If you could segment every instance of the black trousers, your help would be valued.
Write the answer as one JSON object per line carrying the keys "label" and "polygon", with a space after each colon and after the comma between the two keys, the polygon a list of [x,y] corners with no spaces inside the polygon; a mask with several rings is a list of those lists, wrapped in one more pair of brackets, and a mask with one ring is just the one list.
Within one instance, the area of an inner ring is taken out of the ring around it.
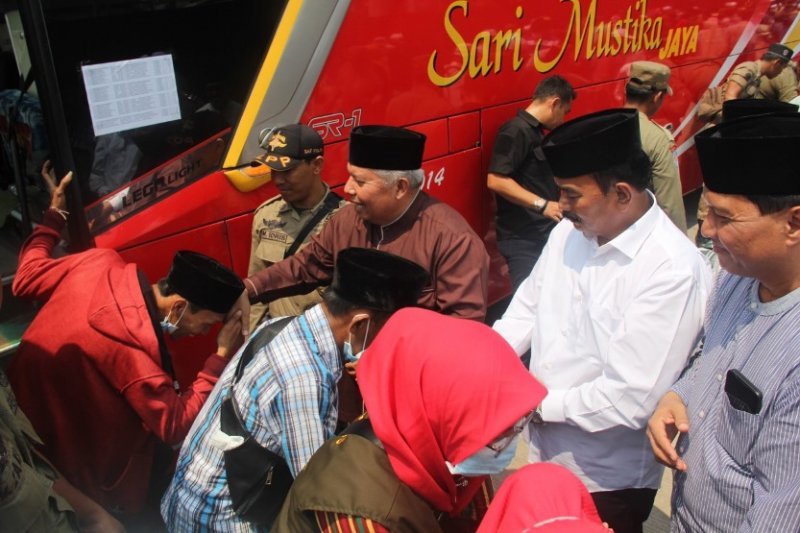
{"label": "black trousers", "polygon": [[596,492],[591,494],[600,516],[603,521],[608,523],[615,533],[643,533],[643,524],[647,519],[652,509],[657,489],[635,488],[614,491]]}
{"label": "black trousers", "polygon": [[530,241],[519,239],[506,239],[504,240],[498,240],[498,249],[506,260],[508,264],[512,287],[512,292],[515,292],[524,280],[530,275],[533,268],[541,253],[546,241]]}

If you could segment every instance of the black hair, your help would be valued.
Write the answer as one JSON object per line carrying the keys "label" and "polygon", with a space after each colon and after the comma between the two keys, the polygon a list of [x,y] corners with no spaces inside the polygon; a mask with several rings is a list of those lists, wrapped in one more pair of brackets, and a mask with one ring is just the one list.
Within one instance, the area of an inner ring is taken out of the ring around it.
{"label": "black hair", "polygon": [[[162,296],[169,296],[174,294],[178,294],[175,290],[169,283],[166,277],[160,279],[157,283],[157,287],[159,291]],[[190,313],[196,313],[204,308],[192,302],[187,299]],[[183,297],[182,295],[179,296]]]}
{"label": "black hair", "polygon": [[796,206],[800,206],[800,195],[786,195],[782,196],[764,195],[745,195],[745,197],[756,205],[762,215],[773,214]]}
{"label": "black hair", "polygon": [[538,84],[533,95],[533,100],[543,100],[555,96],[559,97],[564,103],[569,103],[576,99],[577,95],[571,84],[565,79],[558,75],[554,75],[545,78]]}
{"label": "black hair", "polygon": [[591,173],[598,184],[604,195],[607,194],[613,185],[618,182],[624,182],[629,184],[639,191],[642,191],[650,186],[651,182],[651,173],[652,165],[650,160],[643,150],[640,148],[634,151],[626,160],[602,171]]}
{"label": "black hair", "polygon": [[341,296],[332,287],[328,287],[323,294],[323,299],[329,312],[335,317],[340,317],[361,309],[368,310],[373,321],[382,324],[388,319],[391,314],[390,312],[382,311],[369,308],[354,303]]}

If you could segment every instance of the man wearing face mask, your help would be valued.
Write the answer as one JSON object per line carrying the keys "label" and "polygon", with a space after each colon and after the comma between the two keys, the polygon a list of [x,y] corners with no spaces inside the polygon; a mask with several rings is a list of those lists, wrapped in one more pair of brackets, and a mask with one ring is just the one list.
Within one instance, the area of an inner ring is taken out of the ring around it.
{"label": "man wearing face mask", "polygon": [[[241,480],[231,478],[226,452],[243,445],[233,434],[222,432],[223,400],[229,398],[236,402],[244,429],[258,445],[277,455],[294,477],[301,471],[313,453],[334,433],[337,417],[337,382],[342,375],[344,360],[356,361],[392,313],[402,307],[415,305],[428,279],[425,269],[413,262],[383,251],[361,248],[347,248],[338,253],[332,282],[321,303],[288,322],[271,341],[264,341],[265,329],[275,321],[266,322],[256,330],[222,376],[181,449],[174,478],[162,501],[162,516],[170,531],[257,531],[269,524],[254,523],[236,513],[241,507],[230,489]],[[241,363],[248,353],[252,354],[249,362]],[[279,504],[285,494],[275,494]]]}
{"label": "man wearing face mask", "polygon": [[[112,249],[94,249],[53,259],[52,255],[66,221],[64,190],[71,178],[70,174],[53,190],[51,205],[43,220],[23,246],[13,288],[15,295],[45,302],[24,335],[17,353],[6,369],[18,400],[45,444],[42,450],[64,477],[124,522],[140,513],[148,496],[160,491],[154,480],[168,469],[168,458],[160,463],[161,453],[182,440],[226,363],[241,341],[236,316],[219,331],[217,352],[209,356],[194,382],[180,391],[164,341],[164,331],[176,337],[205,334],[211,326],[222,321],[243,288],[238,276],[215,260],[193,252],[177,252],[168,276],[153,286],[135,264],[128,264]],[[47,172],[45,179],[56,181]]]}

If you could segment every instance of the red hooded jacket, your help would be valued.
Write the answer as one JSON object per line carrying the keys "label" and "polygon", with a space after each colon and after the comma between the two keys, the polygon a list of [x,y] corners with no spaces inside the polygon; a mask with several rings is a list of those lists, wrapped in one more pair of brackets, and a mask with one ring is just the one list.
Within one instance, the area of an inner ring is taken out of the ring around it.
{"label": "red hooded jacket", "polygon": [[174,390],[171,378],[161,368],[157,335],[147,309],[135,265],[125,263],[116,252],[106,249],[95,249],[57,259],[50,257],[65,221],[55,211],[48,211],[43,222],[24,244],[13,288],[16,296],[46,301],[24,335],[17,353],[7,371],[20,405],[45,443],[44,453],[69,481],[106,508],[125,513],[138,512],[144,503],[151,474],[155,445],[158,439],[170,445],[180,444],[227,361],[215,355],[210,356],[191,388],[179,395]]}

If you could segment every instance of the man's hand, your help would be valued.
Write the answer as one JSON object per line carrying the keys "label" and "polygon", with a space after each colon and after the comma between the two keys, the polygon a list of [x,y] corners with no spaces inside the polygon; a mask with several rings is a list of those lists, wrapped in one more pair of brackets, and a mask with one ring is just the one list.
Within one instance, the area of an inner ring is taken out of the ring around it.
{"label": "man's hand", "polygon": [[356,362],[349,362],[345,363],[344,368],[348,375],[349,375],[355,379],[356,377],[356,371],[358,363],[358,361],[354,361]]}
{"label": "man's hand", "polygon": [[65,190],[71,181],[73,176],[71,171],[64,176],[59,184],[56,184],[56,177],[51,162],[48,160],[44,162],[41,172],[43,178],[51,195],[50,207],[60,211],[64,211],[66,207],[66,201]]}
{"label": "man's hand", "polygon": [[236,311],[229,316],[217,335],[217,344],[218,346],[216,354],[221,357],[227,359],[231,357],[239,348],[242,344],[244,339],[241,333],[242,315],[241,311]]}
{"label": "man's hand", "polygon": [[250,302],[247,289],[245,289],[229,311],[226,320],[226,324],[237,312],[241,312],[240,318],[241,328],[241,335],[246,339],[249,335]]}
{"label": "man's hand", "polygon": [[559,205],[558,201],[548,201],[542,214],[546,217],[558,222],[563,218],[562,212]]}
{"label": "man's hand", "polygon": [[678,433],[687,433],[689,429],[687,409],[680,396],[673,391],[669,391],[663,396],[648,423],[647,432],[655,458],[662,464],[680,471],[687,471],[687,466],[675,449],[673,442]]}

